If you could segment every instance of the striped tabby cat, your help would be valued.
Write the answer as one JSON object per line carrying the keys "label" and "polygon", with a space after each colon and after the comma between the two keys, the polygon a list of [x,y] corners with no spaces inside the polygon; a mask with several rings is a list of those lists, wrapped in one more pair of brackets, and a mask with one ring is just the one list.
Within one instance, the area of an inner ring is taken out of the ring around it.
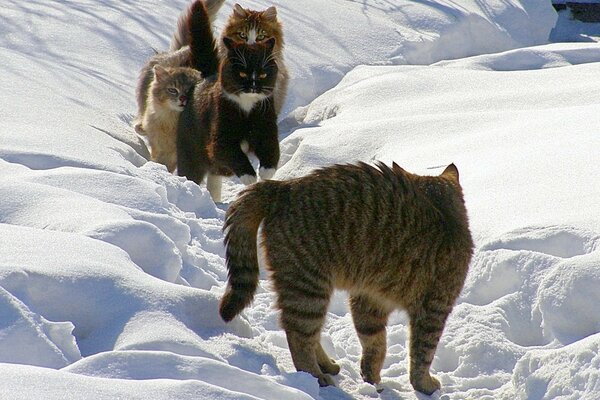
{"label": "striped tabby cat", "polygon": [[229,322],[251,302],[258,283],[257,230],[262,221],[262,242],[266,255],[265,259],[277,294],[277,306],[281,311],[281,323],[285,331],[293,362],[297,370],[312,373],[322,386],[334,384],[330,374],[337,374],[341,368],[327,356],[320,344],[320,335],[333,289],[349,291],[352,317],[362,346],[361,373],[366,382],[378,385],[386,351],[386,325],[390,313],[397,309],[406,310],[410,318],[410,382],[416,390],[430,395],[441,386],[429,371],[445,322],[464,283],[473,249],[457,168],[450,164],[440,176],[418,176],[407,172],[395,164],[390,168],[380,162],[376,167],[361,163],[357,165],[338,165],[318,170],[305,177],[288,181],[265,181],[246,189],[228,209],[226,221],[226,255],[229,274],[228,284],[220,305],[220,316]]}

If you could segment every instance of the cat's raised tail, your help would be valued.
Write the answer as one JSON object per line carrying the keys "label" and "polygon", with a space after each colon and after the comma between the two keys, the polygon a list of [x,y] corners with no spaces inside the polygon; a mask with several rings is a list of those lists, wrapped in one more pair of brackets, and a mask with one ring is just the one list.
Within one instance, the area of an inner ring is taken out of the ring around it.
{"label": "cat's raised tail", "polygon": [[251,303],[258,285],[259,275],[259,270],[257,250],[257,232],[260,224],[268,212],[268,206],[275,196],[278,189],[278,182],[272,181],[265,181],[254,185],[242,192],[238,198],[228,207],[224,229],[226,233],[225,239],[226,251],[226,259],[228,271],[228,285],[220,303],[219,312],[224,321],[229,322],[247,306]]}
{"label": "cat's raised tail", "polygon": [[190,43],[192,66],[201,72],[205,79],[217,74],[219,65],[218,52],[215,39],[211,28],[209,15],[203,0],[196,0],[191,4],[188,22],[188,27],[190,34]]}
{"label": "cat's raised tail", "polygon": [[[193,3],[181,13],[177,23],[177,28],[170,42],[170,51],[175,51],[190,44],[189,22],[192,9],[194,4]],[[209,26],[214,20],[217,14],[222,5],[224,4],[225,0],[203,0],[204,4],[206,8],[209,19]]]}

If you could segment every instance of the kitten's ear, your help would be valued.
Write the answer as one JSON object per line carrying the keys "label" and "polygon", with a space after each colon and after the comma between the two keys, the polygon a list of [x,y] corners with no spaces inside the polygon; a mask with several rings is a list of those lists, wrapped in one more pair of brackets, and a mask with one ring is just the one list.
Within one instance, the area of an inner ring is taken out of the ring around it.
{"label": "kitten's ear", "polygon": [[271,21],[275,21],[277,18],[277,12],[276,7],[272,6],[262,12],[262,17],[266,20]]}
{"label": "kitten's ear", "polygon": [[234,6],[234,15],[239,18],[242,19],[244,19],[248,17],[248,14],[246,10],[240,5],[236,3]]}
{"label": "kitten's ear", "polygon": [[158,82],[163,81],[166,77],[168,73],[168,71],[163,67],[157,64],[153,68],[153,70],[155,78]]}
{"label": "kitten's ear", "polygon": [[443,171],[441,175],[454,181],[459,184],[459,173],[457,167],[452,163]]}
{"label": "kitten's ear", "polygon": [[274,48],[276,40],[273,36],[272,38],[271,38],[264,42],[267,49],[267,50],[271,51]]}

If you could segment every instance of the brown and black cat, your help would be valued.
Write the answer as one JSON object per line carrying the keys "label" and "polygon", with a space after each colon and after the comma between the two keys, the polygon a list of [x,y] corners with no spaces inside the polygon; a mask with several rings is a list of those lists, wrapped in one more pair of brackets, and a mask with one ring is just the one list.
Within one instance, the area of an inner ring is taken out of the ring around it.
{"label": "brown and black cat", "polygon": [[[239,4],[235,4],[233,11],[229,17],[221,36],[220,52],[222,57],[226,57],[230,50],[224,44],[225,37],[238,44],[248,44],[263,43],[272,38],[276,39],[272,55],[278,67],[278,74],[274,90],[275,112],[279,114],[284,103],[288,85],[289,75],[284,61],[283,52],[284,42],[282,25],[277,16],[277,11],[275,7],[270,7],[262,11],[256,11],[242,8]],[[178,28],[171,41],[171,50],[177,50],[183,46],[189,45],[190,37],[187,22],[192,11],[192,6],[180,15],[178,23]],[[222,4],[222,0],[207,0],[205,4],[211,18]]]}
{"label": "brown and black cat", "polygon": [[199,184],[208,173],[207,186],[214,200],[220,201],[220,176],[237,175],[245,185],[257,181],[256,172],[245,153],[253,152],[260,162],[259,175],[262,179],[270,179],[276,170],[280,155],[278,139],[277,118],[273,102],[273,91],[277,78],[278,67],[272,56],[275,39],[251,45],[238,44],[227,38],[222,39],[229,53],[219,60],[215,40],[210,29],[209,20],[203,1],[197,0],[192,4],[188,25],[190,32],[193,64],[207,79],[201,84],[195,86],[190,102],[179,118],[177,139],[178,161],[178,173]]}
{"label": "brown and black cat", "polygon": [[362,346],[361,373],[366,382],[378,385],[386,351],[386,325],[390,313],[397,309],[405,310],[410,318],[410,382],[417,391],[430,394],[440,388],[440,382],[430,375],[429,369],[446,321],[463,286],[472,254],[473,245],[457,169],[452,163],[440,176],[419,176],[407,172],[395,164],[390,168],[380,162],[376,167],[361,163],[357,165],[338,165],[321,169],[295,180],[261,182],[243,191],[227,212],[225,225],[228,284],[220,305],[220,316],[229,322],[251,302],[258,284],[257,229],[262,222],[261,245],[265,252],[265,263],[277,295],[277,306],[281,311],[281,323],[285,331],[293,362],[297,370],[312,373],[322,386],[334,384],[330,374],[338,374],[340,367],[327,356],[320,343],[320,335],[333,289],[349,291],[352,318]]}
{"label": "brown and black cat", "polygon": [[145,98],[146,104],[141,111],[142,113],[135,122],[134,128],[138,134],[147,136],[151,149],[151,159],[166,166],[171,173],[177,166],[177,157],[176,142],[177,126],[180,114],[184,110],[193,86],[202,80],[201,74],[194,69],[182,67],[162,67],[159,63],[153,66],[153,79],[148,90],[148,94]]}

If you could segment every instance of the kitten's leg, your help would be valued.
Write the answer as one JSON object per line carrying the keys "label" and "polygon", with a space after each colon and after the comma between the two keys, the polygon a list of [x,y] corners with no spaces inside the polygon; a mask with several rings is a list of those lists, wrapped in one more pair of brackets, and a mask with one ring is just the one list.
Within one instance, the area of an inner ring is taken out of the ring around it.
{"label": "kitten's leg", "polygon": [[222,179],[221,176],[215,175],[209,173],[207,176],[207,188],[212,198],[215,203],[221,202]]}
{"label": "kitten's leg", "polygon": [[383,307],[375,301],[364,295],[350,295],[350,301],[351,311],[355,327],[362,346],[361,371],[361,375],[365,381],[374,385],[381,382],[380,373],[383,366],[386,353],[386,326],[391,310]]}
{"label": "kitten's leg", "polygon": [[423,304],[409,311],[410,323],[410,381],[414,389],[421,392],[429,395],[441,388],[439,381],[430,375],[429,369],[434,357],[436,349],[444,328],[446,320],[452,309],[454,301],[435,293],[430,293],[425,295]]}
{"label": "kitten's leg", "polygon": [[340,367],[334,360],[330,358],[324,350],[321,344],[319,343],[316,350],[317,360],[319,366],[323,372],[333,375],[337,375],[340,371]]}

